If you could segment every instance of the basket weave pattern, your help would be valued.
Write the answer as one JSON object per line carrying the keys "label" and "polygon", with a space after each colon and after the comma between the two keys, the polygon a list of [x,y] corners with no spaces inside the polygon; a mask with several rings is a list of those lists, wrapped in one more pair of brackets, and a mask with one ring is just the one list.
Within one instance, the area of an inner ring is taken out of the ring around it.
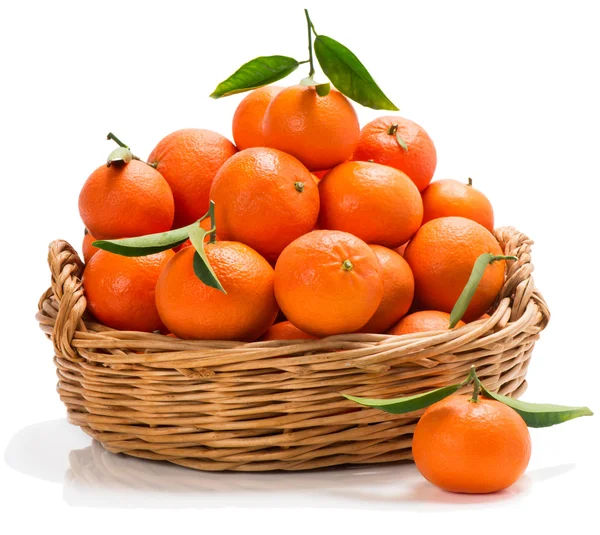
{"label": "basket weave pattern", "polygon": [[116,331],[97,323],[87,312],[81,280],[83,264],[69,243],[58,240],[50,244],[48,257],[53,283],[39,301],[37,318],[43,331],[53,340],[58,379],[58,392],[68,411],[68,420],[99,441],[110,452],[166,461],[196,469],[218,471],[302,470],[344,464],[367,464],[411,459],[411,436],[421,412],[395,416],[375,409],[361,408],[342,397],[340,393],[377,398],[389,398],[413,394],[462,381],[473,363],[481,380],[490,390],[517,397],[526,389],[525,375],[534,344],[549,320],[549,311],[532,278],[531,240],[512,227],[502,227],[495,234],[505,254],[516,255],[517,261],[507,261],[507,278],[489,319],[475,321],[453,331],[396,336],[369,334],[338,335],[319,340],[253,342],[187,341],[150,333]]}

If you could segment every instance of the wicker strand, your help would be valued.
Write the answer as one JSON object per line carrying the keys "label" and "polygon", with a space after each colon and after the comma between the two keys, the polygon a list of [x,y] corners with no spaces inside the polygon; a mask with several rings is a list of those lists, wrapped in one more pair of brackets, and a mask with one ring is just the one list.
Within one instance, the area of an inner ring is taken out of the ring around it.
{"label": "wicker strand", "polygon": [[488,319],[478,320],[455,330],[397,336],[369,334],[338,335],[319,340],[254,342],[186,341],[151,333],[116,331],[98,323],[86,312],[87,304],[81,281],[84,266],[72,246],[61,240],[51,243],[48,257],[53,283],[39,301],[37,319],[43,332],[53,340],[60,398],[67,408],[69,421],[103,444],[108,451],[147,459],[164,460],[199,470],[220,471],[304,470],[346,464],[368,464],[411,459],[411,435],[422,411],[403,415],[391,415],[374,409],[360,408],[339,393],[386,398],[418,393],[462,380],[474,364],[486,388],[516,397],[526,390],[525,376],[534,344],[550,319],[548,308],[532,281],[531,240],[511,226],[497,229],[496,236],[506,254],[515,255],[517,260],[507,262],[507,278]]}

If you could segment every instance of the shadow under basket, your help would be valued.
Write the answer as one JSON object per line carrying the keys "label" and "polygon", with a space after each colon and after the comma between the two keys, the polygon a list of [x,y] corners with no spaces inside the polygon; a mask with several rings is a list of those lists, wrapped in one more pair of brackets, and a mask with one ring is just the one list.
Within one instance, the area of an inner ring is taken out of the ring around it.
{"label": "shadow under basket", "polygon": [[411,436],[422,411],[398,416],[360,406],[342,397],[340,393],[373,398],[391,398],[414,394],[462,381],[473,364],[487,389],[518,398],[526,389],[525,375],[534,345],[549,319],[549,310],[534,285],[530,252],[532,241],[512,227],[503,227],[494,232],[504,252],[519,259],[507,262],[507,278],[489,317],[453,330],[405,335],[347,334],[316,340],[255,342],[188,341],[151,333],[117,331],[97,323],[88,312],[81,280],[84,265],[70,244],[60,240],[50,243],[48,259],[53,281],[39,302],[38,322],[54,346],[59,396],[67,408],[69,421],[97,440],[110,452],[169,462],[199,470],[222,471],[304,470],[347,464],[381,463],[411,459]]}

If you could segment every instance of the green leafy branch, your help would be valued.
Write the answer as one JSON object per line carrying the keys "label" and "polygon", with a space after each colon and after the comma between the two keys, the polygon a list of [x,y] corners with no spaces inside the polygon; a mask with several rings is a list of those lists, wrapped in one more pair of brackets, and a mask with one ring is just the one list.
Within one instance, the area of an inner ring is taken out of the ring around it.
{"label": "green leafy branch", "polygon": [[[202,218],[187,226],[169,231],[137,237],[109,240],[98,240],[93,242],[93,246],[119,255],[131,257],[145,256],[161,252],[183,244],[189,238],[195,250],[193,261],[193,266],[195,274],[203,283],[226,294],[225,290],[218,279],[206,256],[204,244],[205,237],[209,235],[209,243],[213,243],[216,238],[216,231],[214,213],[214,203],[211,199],[208,212]],[[212,225],[211,230],[206,230],[200,227],[200,222],[209,217]]]}
{"label": "green leafy branch", "polygon": [[339,42],[327,36],[317,33],[306,8],[305,11],[308,35],[309,60],[299,61],[290,57],[277,55],[258,57],[244,64],[228,78],[219,84],[210,96],[214,99],[255,89],[283,79],[293,72],[302,64],[309,64],[309,75],[301,81],[301,85],[314,86],[318,96],[326,96],[330,90],[330,83],[315,83],[314,55],[324,73],[338,90],[349,98],[362,105],[370,108],[397,111],[397,107],[382,91],[366,68],[353,52]]}
{"label": "green leafy branch", "polygon": [[465,380],[459,383],[436,389],[425,393],[394,399],[371,399],[342,394],[346,398],[366,407],[379,409],[392,414],[403,414],[424,409],[456,392],[465,386],[472,382],[474,386],[471,402],[478,403],[480,394],[486,397],[505,404],[515,410],[523,419],[528,427],[540,428],[559,424],[583,416],[590,416],[594,413],[587,407],[574,407],[551,404],[540,404],[525,402],[492,392],[483,385],[477,376],[475,368],[473,365],[470,372]]}

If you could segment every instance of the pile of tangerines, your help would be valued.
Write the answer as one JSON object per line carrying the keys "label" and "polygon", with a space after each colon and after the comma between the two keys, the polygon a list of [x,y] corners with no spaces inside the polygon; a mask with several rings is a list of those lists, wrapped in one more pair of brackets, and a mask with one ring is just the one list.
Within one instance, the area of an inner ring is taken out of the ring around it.
{"label": "pile of tangerines", "polygon": [[[336,89],[321,97],[313,87],[299,85],[285,88],[267,85],[251,92],[239,103],[232,122],[234,144],[219,133],[198,128],[175,131],[160,141],[145,162],[135,157],[130,161],[116,160],[95,170],[85,183],[79,198],[80,213],[86,228],[83,251],[86,264],[83,282],[90,312],[102,323],[114,329],[167,332],[179,338],[247,341],[310,338],[353,332],[400,334],[449,328],[449,314],[467,282],[477,258],[484,253],[503,254],[493,231],[493,209],[487,198],[469,183],[452,180],[432,180],[437,163],[435,146],[423,127],[401,116],[382,116],[361,128],[352,103]],[[93,242],[161,233],[197,222],[206,231],[205,256],[223,289],[209,287],[199,279],[193,267],[195,250],[188,241],[176,247],[145,256],[129,257],[94,248]],[[504,259],[488,266],[462,319],[468,322],[480,318],[492,305],[504,281]],[[211,200],[214,204],[214,220],[205,217]]]}
{"label": "pile of tangerines", "polygon": [[[212,92],[214,98],[254,89],[241,101],[233,116],[232,131],[235,144],[217,132],[189,128],[166,135],[143,162],[112,133],[108,136],[120,145],[85,182],[78,203],[85,228],[83,284],[89,310],[101,324],[119,330],[157,332],[184,339],[255,341],[309,339],[349,333],[387,333],[394,335],[448,329],[483,317],[493,305],[504,283],[506,258],[493,234],[494,218],[491,202],[471,184],[449,179],[432,181],[437,162],[435,145],[420,125],[401,116],[383,116],[361,127],[349,98],[374,109],[397,110],[355,55],[341,43],[316,32],[306,9],[310,59],[301,62],[287,56],[261,56],[243,65]],[[345,396],[360,404],[399,414],[428,407],[414,431],[413,452],[417,467],[428,480],[442,488],[457,492],[493,492],[510,486],[527,469],[531,448],[527,426],[544,427],[593,413],[586,407],[526,404],[486,391],[473,368],[463,383],[392,401]],[[308,62],[310,74],[297,85],[285,88],[269,85]],[[315,56],[331,83],[317,84],[314,79],[313,36]],[[473,381],[473,396],[446,396]]]}

